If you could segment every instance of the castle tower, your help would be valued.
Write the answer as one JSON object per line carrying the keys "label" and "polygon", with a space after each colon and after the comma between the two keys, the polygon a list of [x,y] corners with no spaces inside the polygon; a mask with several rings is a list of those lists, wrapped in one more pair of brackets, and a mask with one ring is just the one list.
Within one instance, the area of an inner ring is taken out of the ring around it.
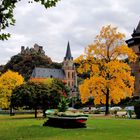
{"label": "castle tower", "polygon": [[74,89],[74,87],[77,87],[77,81],[76,83],[77,79],[76,73],[73,61],[73,58],[71,54],[70,45],[68,41],[67,47],[66,54],[64,58],[63,65],[63,69],[65,73],[65,80],[67,84],[67,86],[68,86],[72,89]]}
{"label": "castle tower", "polygon": [[131,64],[132,72],[135,77],[135,87],[134,96],[140,96],[140,21],[136,29],[134,29],[132,36],[132,38],[126,41],[126,42],[130,48],[132,48],[135,53],[136,53],[138,57],[136,62],[133,64]]}
{"label": "castle tower", "polygon": [[25,52],[25,47],[23,46],[21,46],[21,54],[24,54]]}

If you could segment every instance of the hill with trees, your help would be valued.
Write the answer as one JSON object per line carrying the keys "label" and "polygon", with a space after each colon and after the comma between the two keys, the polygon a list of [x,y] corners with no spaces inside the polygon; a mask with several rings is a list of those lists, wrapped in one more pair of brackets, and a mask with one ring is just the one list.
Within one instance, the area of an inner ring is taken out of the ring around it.
{"label": "hill with trees", "polygon": [[32,72],[35,67],[50,68],[56,68],[58,69],[62,67],[62,65],[61,63],[53,62],[50,57],[47,56],[43,50],[43,47],[36,44],[35,43],[34,48],[30,48],[29,50],[28,46],[26,49],[23,49],[23,46],[21,52],[19,54],[12,56],[8,63],[2,67],[0,71],[2,72],[0,73],[3,73],[7,71],[9,69],[13,71],[17,72],[22,75],[25,79],[26,80],[28,80],[30,77]]}

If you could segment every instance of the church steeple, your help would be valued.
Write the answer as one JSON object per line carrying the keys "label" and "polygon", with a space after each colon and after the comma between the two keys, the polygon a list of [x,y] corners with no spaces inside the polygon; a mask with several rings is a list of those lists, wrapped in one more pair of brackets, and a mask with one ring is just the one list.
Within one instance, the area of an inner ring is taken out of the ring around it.
{"label": "church steeple", "polygon": [[72,89],[73,89],[75,85],[76,87],[77,85],[77,77],[74,65],[73,58],[71,54],[70,45],[70,44],[68,41],[67,47],[66,54],[64,58],[63,64],[63,68],[65,75],[65,80],[67,84],[67,86],[71,87],[69,88]]}
{"label": "church steeple", "polygon": [[132,36],[133,37],[135,37],[140,36],[140,20],[139,22],[136,29],[134,29]]}
{"label": "church steeple", "polygon": [[68,40],[67,48],[66,53],[66,54],[64,58],[64,60],[73,60],[73,58],[71,54],[70,44]]}

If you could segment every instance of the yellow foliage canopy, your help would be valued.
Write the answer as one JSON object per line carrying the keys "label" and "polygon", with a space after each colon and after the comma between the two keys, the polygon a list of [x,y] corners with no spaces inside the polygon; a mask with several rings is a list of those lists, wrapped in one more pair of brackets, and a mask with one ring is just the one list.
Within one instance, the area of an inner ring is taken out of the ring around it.
{"label": "yellow foliage canopy", "polygon": [[53,78],[31,78],[30,81],[36,83],[42,83],[46,84],[51,87],[52,84],[54,80]]}
{"label": "yellow foliage canopy", "polygon": [[1,75],[0,78],[0,107],[3,108],[9,108],[10,103],[10,99],[13,89],[22,84],[23,84],[24,80],[24,78],[16,72],[11,72],[13,71],[9,70],[8,71]]}
{"label": "yellow foliage canopy", "polygon": [[83,54],[74,61],[79,64],[79,66],[77,70],[79,73],[83,73],[87,72],[90,73],[90,78],[85,80],[84,83],[79,86],[81,97],[83,103],[87,101],[88,101],[89,97],[94,97],[94,103],[97,104],[103,103],[104,104],[106,103],[106,99],[107,89],[109,90],[109,102],[113,101],[114,103],[118,103],[122,99],[123,99],[127,97],[131,97],[134,90],[134,78],[131,74],[131,70],[130,66],[126,63],[124,59],[127,58],[130,63],[132,63],[136,61],[137,57],[136,55],[131,48],[128,48],[128,47],[124,40],[124,34],[117,32],[117,28],[114,28],[109,25],[102,28],[100,34],[96,36],[94,43],[88,46],[85,50],[84,54]]}

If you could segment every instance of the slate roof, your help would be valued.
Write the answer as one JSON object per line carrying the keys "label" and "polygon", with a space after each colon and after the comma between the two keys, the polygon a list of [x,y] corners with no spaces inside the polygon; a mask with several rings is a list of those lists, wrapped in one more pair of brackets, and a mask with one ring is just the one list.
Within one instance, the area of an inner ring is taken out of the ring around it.
{"label": "slate roof", "polygon": [[139,23],[136,29],[136,32],[140,32],[140,20]]}
{"label": "slate roof", "polygon": [[64,57],[65,61],[66,59],[71,60],[69,59],[73,60],[73,58],[71,54],[70,45],[68,41],[68,43],[66,52],[66,56]]}
{"label": "slate roof", "polygon": [[140,36],[140,20],[139,22],[136,29],[134,29],[132,36],[133,37]]}
{"label": "slate roof", "polygon": [[34,78],[47,78],[52,77],[60,79],[64,79],[65,77],[65,75],[64,70],[60,69],[56,69],[46,68],[42,68],[36,67],[33,71],[31,77]]}
{"label": "slate roof", "polygon": [[126,39],[126,43],[127,43],[129,47],[133,47],[133,45],[139,45],[140,43],[140,20],[139,22],[136,29],[135,28],[132,34],[132,38],[127,40]]}

